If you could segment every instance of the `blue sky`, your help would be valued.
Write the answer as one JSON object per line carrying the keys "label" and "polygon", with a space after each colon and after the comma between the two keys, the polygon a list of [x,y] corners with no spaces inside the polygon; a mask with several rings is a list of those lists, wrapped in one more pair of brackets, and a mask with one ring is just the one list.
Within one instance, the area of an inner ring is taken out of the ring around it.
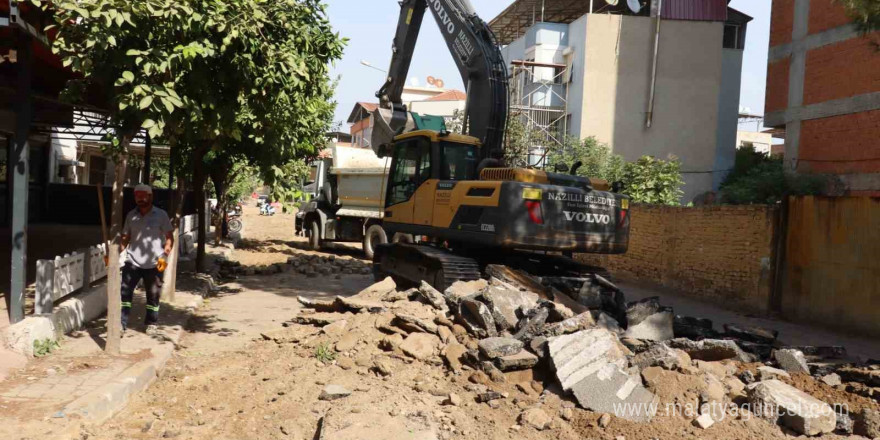
{"label": "blue sky", "polygon": [[[343,130],[347,131],[348,126],[344,123],[355,103],[359,101],[377,102],[374,94],[384,81],[384,73],[359,64],[364,60],[381,69],[386,69],[390,61],[391,45],[399,13],[397,0],[327,0],[329,18],[335,30],[350,40],[342,60],[337,61],[332,73],[340,78],[336,98],[338,103],[335,120],[343,122]],[[740,106],[751,108],[752,113],[763,114],[769,34],[770,10],[771,2],[764,0],[732,0],[730,6],[755,18],[749,25],[745,49]],[[408,76],[419,80],[419,85],[425,86],[428,75],[444,79],[446,88],[464,89],[453,60],[446,47],[431,14],[427,12]],[[484,20],[489,21],[510,4],[513,0],[471,0],[477,12]],[[756,130],[756,123],[742,124],[741,129]]]}

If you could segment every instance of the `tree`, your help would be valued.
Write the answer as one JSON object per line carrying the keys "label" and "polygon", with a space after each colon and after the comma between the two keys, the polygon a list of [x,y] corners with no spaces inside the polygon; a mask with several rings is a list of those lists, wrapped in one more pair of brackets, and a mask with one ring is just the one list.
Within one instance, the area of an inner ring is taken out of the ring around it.
{"label": "tree", "polygon": [[681,174],[680,163],[675,156],[670,155],[668,160],[662,160],[649,156],[643,156],[635,162],[625,163],[622,180],[624,185],[623,193],[630,196],[634,202],[650,204],[679,205],[683,192],[680,187],[684,184]]}
{"label": "tree", "polygon": [[757,152],[753,147],[746,147],[738,150],[736,154],[736,160],[734,168],[721,185],[721,202],[731,204],[771,204],[779,202],[788,195],[820,195],[832,182],[828,176],[787,173],[784,170],[783,158],[779,157],[772,157],[764,153]]}
{"label": "tree", "polygon": [[[43,3],[43,7],[54,11],[57,36],[52,48],[80,77],[68,84],[64,95],[77,102],[88,95],[105,109],[115,136],[104,151],[116,163],[117,177],[114,187],[111,265],[118,266],[118,245],[122,223],[121,199],[128,145],[139,129],[147,129],[155,141],[161,139],[171,145],[178,170],[192,169],[200,215],[204,219],[204,184],[209,171],[205,169],[204,158],[209,151],[238,148],[232,157],[246,156],[262,170],[269,170],[290,158],[314,152],[315,139],[322,138],[332,116],[332,89],[328,76],[329,64],[341,56],[344,40],[332,32],[323,4],[316,0],[286,0],[280,1],[246,0],[229,3],[213,0],[188,0],[173,2],[165,0],[86,0]],[[118,313],[119,289],[118,271],[109,271],[108,313]],[[200,221],[197,269],[204,270],[205,221]],[[111,325],[108,335],[108,352],[118,352],[118,329]]]}
{"label": "tree", "polygon": [[593,136],[581,140],[572,136],[566,139],[564,145],[552,150],[548,155],[548,163],[551,170],[558,169],[563,172],[568,172],[577,161],[582,162],[582,166],[578,169],[576,174],[583,177],[601,179],[611,182],[621,181],[624,176],[624,166],[625,162],[622,156],[613,153],[607,144],[601,143]]}
{"label": "tree", "polygon": [[265,183],[271,187],[273,199],[283,203],[293,203],[300,199],[304,196],[303,189],[303,184],[305,180],[309,175],[310,167],[307,161],[302,159],[298,159],[290,161],[271,175],[265,182]]}
{"label": "tree", "polygon": [[880,3],[876,0],[836,0],[843,5],[849,15],[853,20],[854,24],[858,27],[859,31],[866,34],[875,31],[880,30]]}

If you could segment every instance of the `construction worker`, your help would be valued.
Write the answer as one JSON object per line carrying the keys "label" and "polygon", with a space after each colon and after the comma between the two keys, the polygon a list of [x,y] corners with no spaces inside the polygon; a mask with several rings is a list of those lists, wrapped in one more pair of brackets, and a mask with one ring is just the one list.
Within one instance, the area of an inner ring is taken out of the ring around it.
{"label": "construction worker", "polygon": [[120,252],[125,250],[126,261],[122,269],[121,296],[122,305],[121,316],[123,332],[127,329],[134,289],[142,279],[146,292],[146,313],[145,322],[147,334],[155,334],[157,330],[162,279],[166,258],[171,253],[174,240],[171,222],[165,210],[153,206],[152,188],[148,185],[140,184],[135,187],[134,194],[137,207],[127,214],[123,228]]}

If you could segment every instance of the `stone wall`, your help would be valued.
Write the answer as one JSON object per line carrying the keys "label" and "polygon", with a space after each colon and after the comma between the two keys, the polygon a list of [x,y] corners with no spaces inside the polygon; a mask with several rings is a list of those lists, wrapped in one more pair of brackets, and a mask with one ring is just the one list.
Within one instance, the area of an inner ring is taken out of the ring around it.
{"label": "stone wall", "polygon": [[633,205],[630,214],[632,220],[628,253],[621,255],[601,255],[579,254],[577,258],[586,263],[605,267],[617,278],[645,281],[671,288],[702,298],[730,301],[754,310],[766,311],[769,305],[775,229],[777,208],[764,205],[744,206],[673,207],[649,205]]}

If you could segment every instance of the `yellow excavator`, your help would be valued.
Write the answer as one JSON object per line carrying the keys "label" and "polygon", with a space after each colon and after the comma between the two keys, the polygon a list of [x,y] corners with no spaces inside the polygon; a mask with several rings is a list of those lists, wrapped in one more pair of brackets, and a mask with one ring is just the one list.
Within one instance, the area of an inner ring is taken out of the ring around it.
{"label": "yellow excavator", "polygon": [[[567,174],[520,168],[506,168],[503,163],[503,144],[508,113],[508,71],[491,29],[476,13],[468,0],[403,0],[387,81],[377,93],[381,106],[373,113],[372,147],[380,157],[391,157],[385,199],[383,227],[389,236],[420,237],[419,243],[398,242],[377,246],[373,260],[375,277],[392,276],[398,283],[413,284],[426,281],[441,291],[456,281],[480,278],[482,266],[492,263],[504,264],[539,275],[579,276],[599,270],[574,261],[570,256],[574,252],[617,254],[626,252],[629,238],[629,197],[608,191],[607,183],[576,176],[576,164]],[[426,9],[432,12],[467,88],[463,134],[448,132],[441,120],[408,112],[401,99],[412,55]]]}

